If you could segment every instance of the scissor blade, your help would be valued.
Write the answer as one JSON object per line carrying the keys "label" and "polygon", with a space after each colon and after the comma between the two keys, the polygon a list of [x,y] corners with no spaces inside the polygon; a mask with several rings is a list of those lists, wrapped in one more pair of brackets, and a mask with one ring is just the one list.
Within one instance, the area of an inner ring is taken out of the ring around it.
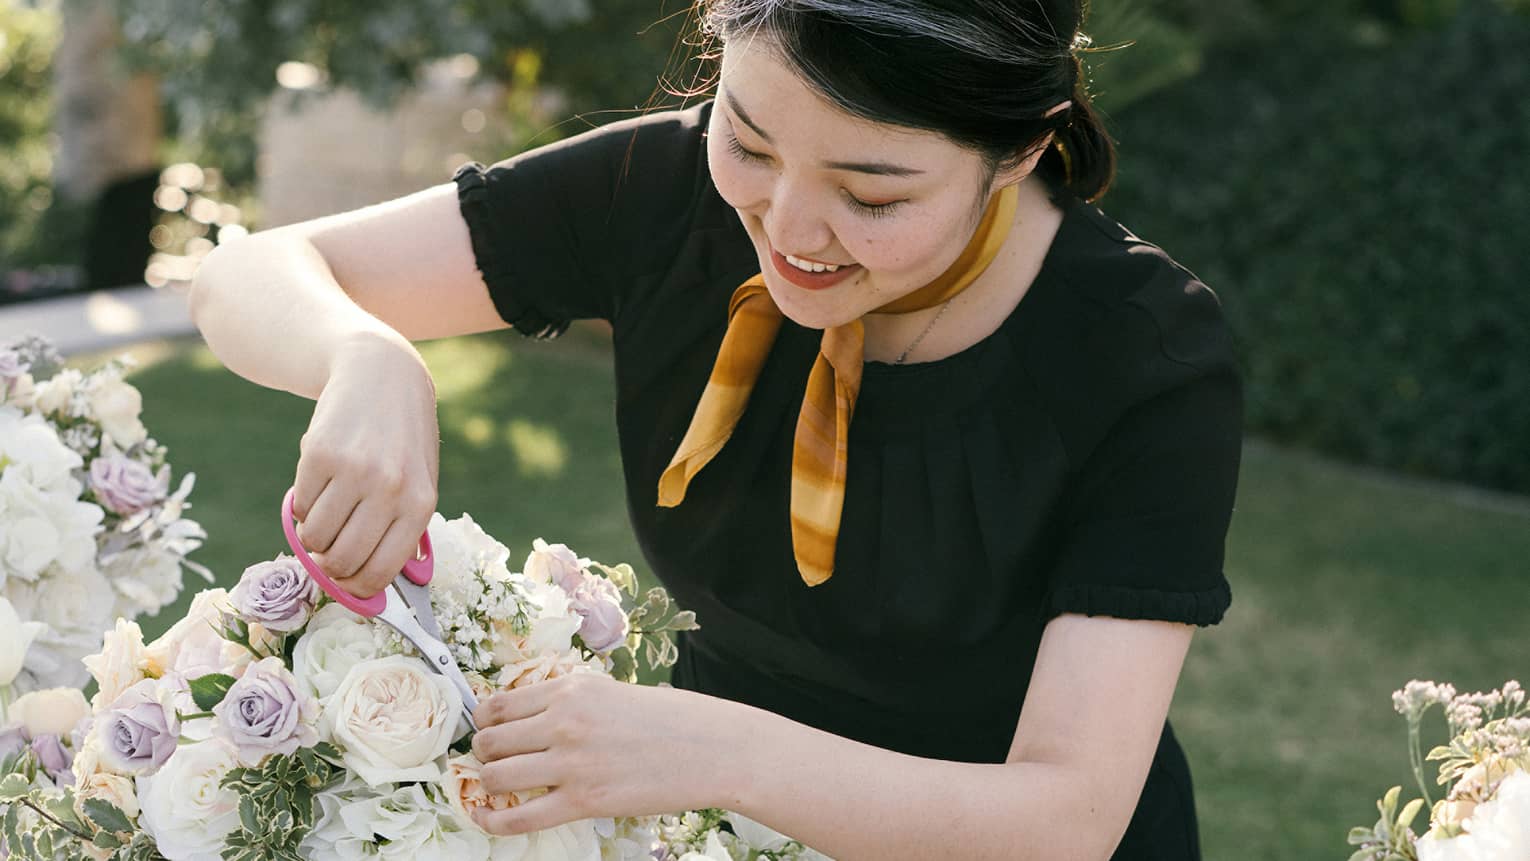
{"label": "scissor blade", "polygon": [[431,669],[445,677],[459,692],[463,705],[463,716],[471,728],[476,732],[477,726],[472,716],[477,707],[478,702],[471,686],[457,664],[449,649],[442,640],[427,633],[398,593],[395,583],[385,590],[389,595],[387,606],[376,618],[392,627],[413,644],[421,654],[424,661]]}
{"label": "scissor blade", "polygon": [[414,613],[416,619],[424,630],[438,641],[444,641],[444,637],[434,614],[430,599],[429,586],[417,584],[404,577],[398,577],[392,585],[398,591],[404,602]]}

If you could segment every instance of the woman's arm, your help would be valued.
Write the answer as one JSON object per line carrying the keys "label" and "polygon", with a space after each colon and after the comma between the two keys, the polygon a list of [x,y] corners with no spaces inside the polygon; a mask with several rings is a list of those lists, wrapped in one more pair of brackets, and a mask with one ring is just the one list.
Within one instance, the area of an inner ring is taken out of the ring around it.
{"label": "woman's arm", "polygon": [[716,789],[716,802],[843,861],[862,859],[1108,859],[1124,834],[1146,780],[1194,627],[1175,623],[1063,615],[1047,626],[1010,753],[1005,764],[969,764],[908,756],[842,738],[758,709],[731,703],[734,739],[715,772],[729,784]]}
{"label": "woman's arm", "polygon": [[424,362],[409,341],[503,328],[476,264],[454,185],[446,184],[386,203],[254,234],[222,245],[205,259],[191,283],[191,313],[209,346],[227,367],[251,381],[317,400],[313,417],[302,438],[294,485],[299,537],[326,571],[351,592],[366,596],[381,590],[410,556],[436,505],[439,443],[434,386]]}
{"label": "woman's arm", "polygon": [[410,355],[409,341],[504,328],[478,272],[453,184],[444,184],[389,202],[261,232],[223,244],[205,259],[191,282],[191,315],[212,350],[228,368],[256,383],[317,399],[338,352],[354,344],[389,344]]}

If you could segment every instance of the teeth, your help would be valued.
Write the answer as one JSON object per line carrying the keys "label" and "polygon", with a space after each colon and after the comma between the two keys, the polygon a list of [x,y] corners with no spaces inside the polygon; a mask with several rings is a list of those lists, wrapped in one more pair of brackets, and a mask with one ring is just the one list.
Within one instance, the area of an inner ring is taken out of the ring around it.
{"label": "teeth", "polygon": [[835,272],[842,266],[807,261],[788,255],[783,255],[788,262],[795,267],[805,271],[818,273],[827,272]]}

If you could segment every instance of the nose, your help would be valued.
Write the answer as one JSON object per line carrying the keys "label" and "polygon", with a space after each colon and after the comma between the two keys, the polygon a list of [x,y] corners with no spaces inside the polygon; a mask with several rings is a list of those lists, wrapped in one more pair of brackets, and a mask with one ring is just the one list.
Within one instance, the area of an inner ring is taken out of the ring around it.
{"label": "nose", "polygon": [[833,245],[834,237],[833,232],[806,190],[793,187],[783,178],[775,186],[768,200],[762,223],[770,241],[779,253],[809,258],[820,256]]}

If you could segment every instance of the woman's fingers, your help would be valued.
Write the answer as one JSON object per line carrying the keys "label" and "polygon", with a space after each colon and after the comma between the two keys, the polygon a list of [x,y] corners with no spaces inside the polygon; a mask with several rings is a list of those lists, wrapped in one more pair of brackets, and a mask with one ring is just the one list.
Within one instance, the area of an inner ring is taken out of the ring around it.
{"label": "woman's fingers", "polygon": [[349,582],[361,569],[393,521],[393,512],[386,502],[374,496],[362,498],[343,525],[329,549],[315,556],[325,573],[353,594],[364,598],[382,589],[392,578],[388,578],[370,592],[364,592],[365,584]]}
{"label": "woman's fingers", "polygon": [[399,574],[404,564],[416,555],[419,539],[429,521],[429,513],[422,518],[412,511],[407,517],[394,520],[376,545],[371,555],[362,565],[359,571],[353,578],[353,592],[364,597],[381,590]]}
{"label": "woman's fingers", "polygon": [[485,764],[479,773],[484,790],[490,794],[505,794],[553,786],[562,778],[557,767],[559,761],[548,751],[526,753],[496,760]]}
{"label": "woman's fingers", "polygon": [[294,504],[294,515],[300,519],[297,529],[297,534],[303,545],[311,553],[327,553],[333,544],[360,501],[359,496],[340,479],[330,479],[320,494],[311,503],[303,514],[298,514],[296,500]]}

